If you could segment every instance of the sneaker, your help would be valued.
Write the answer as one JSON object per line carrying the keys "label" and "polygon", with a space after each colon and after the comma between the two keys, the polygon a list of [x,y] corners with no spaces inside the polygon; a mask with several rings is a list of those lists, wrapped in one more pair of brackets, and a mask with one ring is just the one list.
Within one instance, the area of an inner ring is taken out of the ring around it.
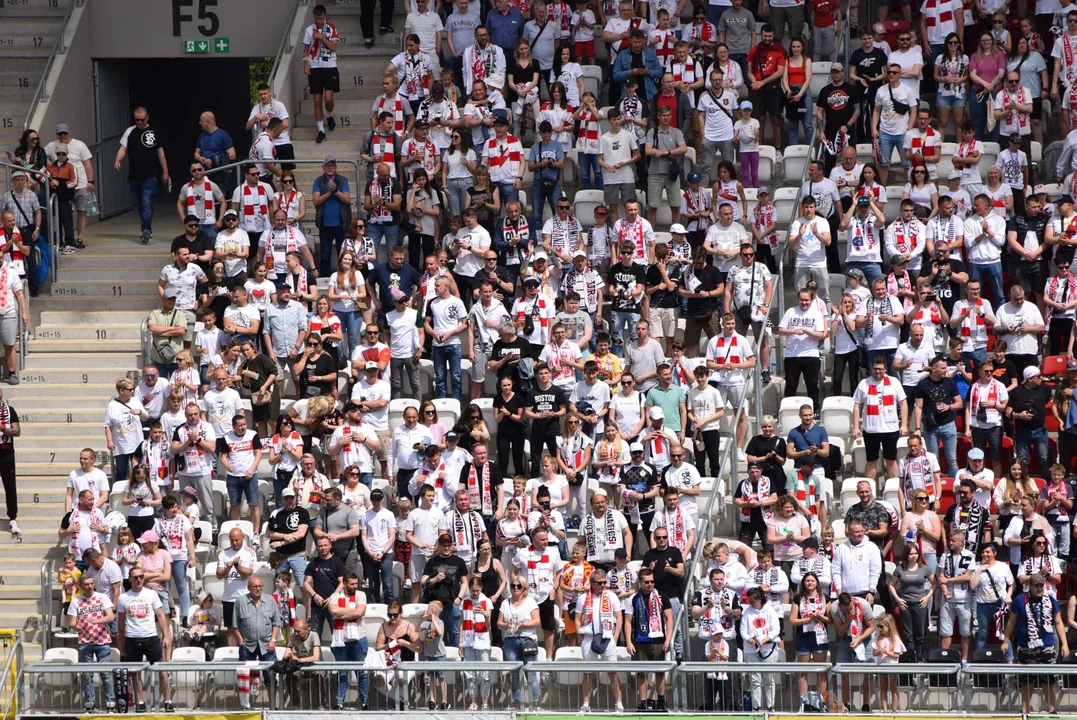
{"label": "sneaker", "polygon": [[390,26],[382,27],[379,30],[381,34],[391,34],[395,33],[395,29]]}
{"label": "sneaker", "polygon": [[146,704],[143,700],[143,702],[138,702],[136,705],[136,712],[143,713],[146,711]]}
{"label": "sneaker", "polygon": [[362,711],[367,712],[365,711],[369,711],[369,704],[364,702],[361,707]]}
{"label": "sneaker", "polygon": [[624,706],[620,701],[615,704],[614,712],[619,715],[624,713]]}
{"label": "sneaker", "polygon": [[149,230],[143,230],[141,234],[141,243],[145,245],[149,243],[149,241],[151,234]]}
{"label": "sneaker", "polygon": [[110,713],[114,712],[115,708],[115,702],[113,701],[108,701],[106,704],[106,712]]}
{"label": "sneaker", "polygon": [[18,373],[14,373],[9,376],[8,381],[8,385],[19,385],[20,381]]}
{"label": "sneaker", "polygon": [[439,705],[438,709],[444,711],[450,709],[450,704],[446,702],[444,702]]}
{"label": "sneaker", "polygon": [[82,240],[76,240],[75,244],[75,248],[79,250],[86,249],[86,246]]}
{"label": "sneaker", "polygon": [[60,250],[60,254],[67,255],[74,254],[76,251],[75,247],[71,245],[64,245]]}
{"label": "sneaker", "polygon": [[331,132],[335,130],[336,125],[335,120],[333,116],[330,115],[326,117],[326,123],[327,129]]}
{"label": "sneaker", "polygon": [[163,705],[163,711],[169,713],[174,711],[174,707],[172,701],[165,701]]}
{"label": "sneaker", "polygon": [[375,44],[375,40],[374,38],[370,38],[365,41],[365,47],[368,49],[373,48]]}
{"label": "sneaker", "polygon": [[435,702],[432,701],[428,701],[427,708],[428,706],[428,710],[435,710],[437,706]]}
{"label": "sneaker", "polygon": [[90,702],[88,702],[84,704],[84,709],[86,713],[93,713],[94,711],[94,703]]}
{"label": "sneaker", "polygon": [[325,141],[326,135],[324,131],[319,131],[316,136],[315,142],[319,144]]}
{"label": "sneaker", "polygon": [[578,714],[587,714],[591,712],[590,705],[587,703],[583,703],[580,708]]}
{"label": "sneaker", "polygon": [[738,447],[737,450],[737,462],[747,462],[745,453],[743,449]]}
{"label": "sneaker", "polygon": [[761,374],[761,380],[763,384],[767,384],[771,383],[772,379],[771,374],[769,370],[764,370]]}
{"label": "sneaker", "polygon": [[638,702],[637,711],[645,711],[647,710],[647,706],[646,701],[640,701]]}
{"label": "sneaker", "polygon": [[656,706],[654,700],[646,700],[646,709],[649,713],[655,711]]}
{"label": "sneaker", "polygon": [[864,703],[861,708],[861,712],[864,714],[870,714],[871,710],[870,704],[868,703]]}
{"label": "sneaker", "polygon": [[11,534],[16,535],[20,534],[20,530],[16,520],[10,520],[9,527]]}

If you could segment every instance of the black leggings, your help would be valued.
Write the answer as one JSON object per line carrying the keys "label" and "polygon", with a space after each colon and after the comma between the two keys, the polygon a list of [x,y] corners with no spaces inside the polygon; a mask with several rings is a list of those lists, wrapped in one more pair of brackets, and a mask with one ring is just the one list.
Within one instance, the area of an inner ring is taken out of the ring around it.
{"label": "black leggings", "polygon": [[901,631],[906,647],[914,652],[915,662],[921,662],[926,658],[925,641],[925,636],[928,612],[926,608],[921,608],[918,601],[907,600],[907,609],[901,611],[899,618],[901,622]]}
{"label": "black leggings", "polygon": [[419,268],[424,267],[424,261],[426,256],[433,254],[435,246],[435,236],[422,234],[414,230],[409,235],[409,261],[412,267]]}
{"label": "black leggings", "polygon": [[524,439],[523,426],[514,422],[503,422],[498,426],[497,441],[497,460],[503,474],[507,476],[508,466],[508,460],[511,452],[513,463],[514,474],[525,474],[524,459]]}
{"label": "black leggings", "polygon": [[697,448],[695,456],[695,464],[701,475],[708,476],[704,469],[704,454],[710,469],[710,475],[716,477],[719,475],[720,459],[720,431],[716,429],[700,433],[704,444],[704,451],[700,452]]}
{"label": "black leggings", "polygon": [[792,397],[798,395],[800,380],[803,374],[806,393],[812,400],[817,411],[820,407],[819,386],[819,380],[821,372],[821,358],[797,358],[785,357],[786,384],[784,397]]}
{"label": "black leggings", "polygon": [[16,475],[15,454],[13,450],[0,452],[0,478],[2,478],[7,508],[7,516],[9,520],[13,520],[17,519],[18,509],[18,505],[16,481]]}
{"label": "black leggings", "polygon": [[855,391],[859,382],[859,349],[847,353],[834,355],[834,363],[832,383],[834,387],[832,391],[835,396],[842,395],[842,377],[847,369],[849,384],[849,396]]}
{"label": "black leggings", "polygon": [[530,443],[530,477],[538,477],[540,473],[541,462],[544,448],[550,456],[556,457],[558,452],[556,441],[558,430],[556,425],[546,427],[533,425],[531,430]]}
{"label": "black leggings", "polygon": [[1069,338],[1074,326],[1074,321],[1070,319],[1064,318],[1052,317],[1048,328],[1049,346],[1049,355],[1058,355],[1065,354],[1068,347]]}

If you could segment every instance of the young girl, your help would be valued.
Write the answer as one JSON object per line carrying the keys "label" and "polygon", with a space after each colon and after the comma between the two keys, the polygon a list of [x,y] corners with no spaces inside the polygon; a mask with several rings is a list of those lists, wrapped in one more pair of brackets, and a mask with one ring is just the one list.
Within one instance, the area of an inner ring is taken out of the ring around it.
{"label": "young girl", "polygon": [[286,211],[288,225],[297,225],[301,228],[301,221],[305,218],[307,210],[306,205],[306,198],[303,192],[297,188],[294,174],[290,171],[284,171],[280,177],[282,190],[274,196],[271,212],[271,216],[279,209]]}
{"label": "young girl", "polygon": [[182,404],[184,408],[190,403],[197,403],[199,390],[201,386],[199,368],[194,365],[193,357],[190,350],[183,349],[175,355],[179,368],[173,373],[170,379],[171,387],[182,394]]}
{"label": "young girl", "polygon": [[428,187],[429,178],[425,168],[420,168],[415,171],[412,187],[408,190],[407,205],[407,212],[411,216],[418,238],[424,249],[433,247],[440,215],[440,206],[439,194]]}
{"label": "young girl", "polygon": [[332,310],[340,320],[347,338],[346,349],[346,357],[350,357],[352,351],[360,345],[362,320],[359,304],[366,296],[366,285],[360,271],[357,256],[353,252],[347,251],[340,254],[338,271],[329,277],[328,299],[332,302]]}
{"label": "young girl", "polygon": [[590,92],[583,92],[579,109],[573,114],[573,118],[579,122],[579,129],[576,145],[579,160],[582,188],[586,190],[592,189],[592,175],[594,179],[594,188],[601,190],[604,186],[600,168],[598,164],[598,158],[600,154],[600,138],[601,132],[599,122],[602,118],[595,95]]}
{"label": "young girl", "polygon": [[571,562],[565,564],[561,572],[560,591],[562,600],[561,605],[565,619],[565,634],[568,644],[574,646],[578,644],[578,638],[575,611],[577,599],[581,592],[586,592],[590,576],[594,569],[592,565],[586,561],[586,546],[582,541],[578,541],[573,547],[571,553]]}
{"label": "young girl", "polygon": [[[244,285],[247,290],[250,304],[263,314],[274,299],[276,288],[274,282],[268,279],[268,266],[264,261],[258,261],[254,267],[254,275],[252,279],[248,279]],[[278,272],[284,275],[284,268],[280,268]],[[271,252],[268,257],[273,257]]]}
{"label": "young girl", "polygon": [[[899,659],[906,649],[897,630],[895,620],[891,614],[887,613],[878,620],[873,653],[876,663],[880,665],[886,665],[898,663]],[[884,713],[892,711],[897,712],[899,708],[899,702],[897,684],[898,676],[891,674],[879,674],[879,696],[881,703],[881,708]]]}
{"label": "young girl", "polygon": [[405,539],[406,528],[408,527],[408,517],[412,509],[412,501],[405,497],[397,500],[397,514],[396,518],[397,536],[394,546],[394,559],[403,565],[405,573],[405,579],[408,579],[412,548],[412,544]]}
{"label": "young girl", "polygon": [[130,582],[128,578],[131,568],[135,566],[137,557],[141,549],[134,541],[134,536],[130,528],[124,524],[119,530],[117,536],[117,543],[112,552],[112,559],[119,566],[125,591],[130,589]]}
{"label": "young girl", "polygon": [[281,503],[281,493],[291,480],[302,457],[303,451],[303,441],[301,435],[296,431],[293,419],[288,414],[282,414],[277,421],[276,432],[268,444],[269,456],[269,463],[274,469],[273,486],[276,501],[279,507]]}
{"label": "young girl", "polygon": [[734,124],[734,140],[737,145],[741,164],[741,173],[744,185],[753,188],[759,188],[759,146],[760,126],[759,121],[752,117],[753,104],[749,101],[745,100],[740,103],[740,119]]}
{"label": "young girl", "polygon": [[439,250],[450,252],[456,241],[456,235],[463,226],[462,216],[454,215],[448,220],[448,232],[442,238],[440,243]]}
{"label": "young girl", "polygon": [[[578,63],[572,61],[572,48],[565,42],[558,51],[558,57],[560,61],[560,67],[555,80],[563,85],[568,103],[572,108],[579,107],[584,90],[582,70]],[[550,91],[552,96],[553,85],[551,84]],[[571,140],[569,140],[569,149],[571,149]]]}
{"label": "young girl", "polygon": [[183,635],[195,643],[199,643],[203,637],[215,634],[219,621],[214,604],[213,595],[205,591],[201,591],[198,596],[198,605],[191,609],[187,618],[189,629],[183,631]]}
{"label": "young girl", "polygon": [[[553,139],[561,144],[563,150],[566,154],[572,150],[571,130],[574,116],[572,104],[569,102],[565,85],[560,82],[555,82],[550,85],[550,101],[542,104],[538,117],[539,124],[544,120],[549,121],[554,130]],[[567,52],[567,47],[562,50]]]}
{"label": "young girl", "polygon": [[203,314],[204,329],[196,334],[195,347],[199,357],[201,391],[202,395],[209,390],[211,384],[207,373],[211,360],[220,350],[223,340],[223,333],[216,325],[216,313],[210,309],[206,309]]}
{"label": "young girl", "polygon": [[63,566],[57,570],[58,580],[61,587],[62,599],[62,614],[66,615],[68,606],[73,599],[79,595],[79,581],[82,573],[76,566],[76,559],[75,555],[71,553],[66,553],[63,559]]}
{"label": "young girl", "polygon": [[[428,606],[419,623],[419,639],[421,643],[423,659],[427,661],[441,661],[446,659],[445,634],[445,628],[441,616],[444,607],[440,601],[434,600]],[[440,688],[441,702],[440,706],[442,710],[448,709],[448,692],[444,672],[435,672],[430,674],[429,681],[429,696],[428,709],[433,710],[437,708],[437,689]]]}
{"label": "young girl", "polygon": [[1008,55],[1012,49],[1012,39],[1009,31],[1007,27],[1007,19],[1005,13],[999,12],[992,17],[992,26],[991,33],[995,40],[996,46],[1001,49]]}
{"label": "young girl", "polygon": [[273,596],[280,610],[282,634],[284,638],[286,644],[296,623],[295,596],[291,588],[293,577],[290,571],[285,570],[278,572],[274,579],[275,589]]}
{"label": "young girl", "polygon": [[[495,546],[502,548],[502,555],[501,559],[503,567],[513,567],[513,561],[517,550],[528,547],[530,543],[527,533],[528,529],[527,516],[520,513],[520,501],[516,498],[515,494],[506,501],[505,508],[505,516],[498,521],[495,533]],[[516,479],[522,479],[521,475]],[[513,487],[517,485],[516,480]]]}
{"label": "young girl", "polygon": [[777,272],[776,249],[778,244],[776,211],[767,188],[759,188],[756,207],[752,210],[752,223],[750,229],[756,249],[757,256],[755,260],[764,264],[772,274]]}
{"label": "young girl", "polygon": [[128,525],[132,533],[139,536],[144,532],[153,528],[155,520],[155,508],[160,507],[162,501],[160,490],[151,474],[149,465],[141,464],[134,468],[129,483],[123,494],[122,505],[128,508]]}

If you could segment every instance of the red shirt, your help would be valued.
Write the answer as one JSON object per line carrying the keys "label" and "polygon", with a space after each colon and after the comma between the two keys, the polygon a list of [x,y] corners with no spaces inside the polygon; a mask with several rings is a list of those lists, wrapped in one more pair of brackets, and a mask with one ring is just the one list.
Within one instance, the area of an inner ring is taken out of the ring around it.
{"label": "red shirt", "polygon": [[[751,48],[748,54],[749,69],[756,81],[760,81],[774,74],[778,69],[786,64],[786,51],[780,42],[772,42],[769,47],[765,47],[761,43]],[[780,83],[769,83],[780,88]]]}
{"label": "red shirt", "polygon": [[814,26],[819,27],[829,27],[835,24],[835,14],[839,7],[837,0],[809,0],[809,6],[811,9],[814,21]]}
{"label": "red shirt", "polygon": [[657,104],[656,113],[663,107],[669,107],[672,113],[671,124],[672,127],[677,127],[677,105],[678,98],[676,94],[667,97],[660,93],[657,97]]}

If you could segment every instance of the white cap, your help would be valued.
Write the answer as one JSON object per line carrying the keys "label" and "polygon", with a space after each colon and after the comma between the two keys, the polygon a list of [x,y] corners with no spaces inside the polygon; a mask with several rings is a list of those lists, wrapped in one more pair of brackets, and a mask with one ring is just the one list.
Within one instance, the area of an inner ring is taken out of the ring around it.
{"label": "white cap", "polygon": [[649,410],[649,415],[650,419],[655,420],[660,419],[664,419],[664,412],[661,407],[656,406],[652,406]]}
{"label": "white cap", "polygon": [[952,170],[948,173],[947,178],[948,180],[961,179],[961,172],[957,170]]}
{"label": "white cap", "polygon": [[536,261],[540,259],[548,260],[548,256],[546,252],[542,250],[538,250],[532,254],[532,261]]}
{"label": "white cap", "polygon": [[687,235],[688,231],[680,223],[676,223],[671,226],[669,230],[670,234],[677,235]]}
{"label": "white cap", "polygon": [[629,450],[630,448],[630,453],[640,452],[644,452],[644,445],[640,442],[636,441],[631,444]]}
{"label": "white cap", "polygon": [[1035,366],[1029,366],[1024,369],[1023,373],[1023,377],[1024,381],[1028,381],[1028,380],[1041,374],[1041,372],[1039,368]]}

